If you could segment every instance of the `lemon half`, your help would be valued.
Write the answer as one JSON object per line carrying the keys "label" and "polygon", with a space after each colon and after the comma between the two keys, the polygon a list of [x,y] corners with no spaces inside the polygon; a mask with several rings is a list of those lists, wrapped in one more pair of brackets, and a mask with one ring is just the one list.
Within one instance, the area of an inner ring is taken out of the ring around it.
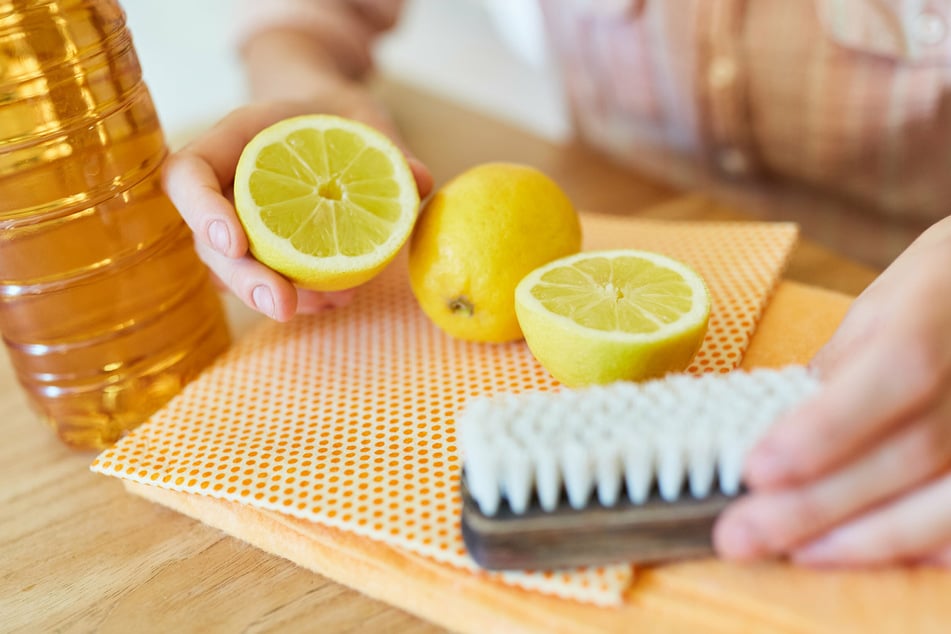
{"label": "lemon half", "polygon": [[372,278],[391,261],[410,235],[420,203],[414,177],[401,151],[383,134],[361,123],[330,115],[306,115],[281,121],[258,133],[244,149],[235,171],[235,208],[248,237],[252,254],[261,262],[303,287],[319,290],[338,290],[354,287]]}
{"label": "lemon half", "polygon": [[621,380],[643,380],[686,369],[699,348],[706,334],[711,304],[710,296],[702,277],[683,263],[656,253],[633,250],[613,250],[580,253],[554,261],[531,272],[517,286],[515,294],[517,316],[528,345],[534,356],[556,379],[568,386],[600,384]]}

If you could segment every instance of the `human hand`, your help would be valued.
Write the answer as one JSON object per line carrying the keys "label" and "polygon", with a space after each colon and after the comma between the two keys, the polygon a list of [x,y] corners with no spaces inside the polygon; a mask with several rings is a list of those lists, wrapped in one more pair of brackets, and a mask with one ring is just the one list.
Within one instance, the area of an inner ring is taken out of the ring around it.
{"label": "human hand", "polygon": [[[188,146],[171,156],[166,163],[163,180],[165,190],[195,235],[195,245],[199,256],[223,284],[250,307],[276,320],[285,321],[297,314],[313,313],[325,308],[343,305],[352,298],[353,290],[325,293],[297,288],[286,278],[254,259],[249,252],[247,237],[233,207],[233,183],[236,166],[243,148],[258,132],[272,124],[289,117],[317,112],[327,112],[362,121],[386,133],[400,145],[395,127],[385,113],[361,87],[342,87],[334,93],[333,103],[323,101],[318,109],[314,102],[302,101],[268,102],[250,105],[236,110]],[[422,198],[432,189],[433,180],[426,167],[413,157],[407,156]]]}
{"label": "human hand", "polygon": [[786,554],[795,562],[810,565],[872,565],[903,562],[928,562],[951,565],[951,217],[932,227],[883,273],[854,303],[838,331],[812,362],[824,383],[818,394],[779,421],[750,453],[744,477],[751,493],[728,508],[715,526],[714,541],[718,553],[727,558],[746,560]]}

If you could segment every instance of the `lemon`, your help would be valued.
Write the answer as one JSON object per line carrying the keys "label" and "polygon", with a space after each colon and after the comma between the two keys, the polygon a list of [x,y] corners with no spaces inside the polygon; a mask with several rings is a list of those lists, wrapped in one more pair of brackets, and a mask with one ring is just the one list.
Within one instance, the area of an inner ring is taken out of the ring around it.
{"label": "lemon", "polygon": [[549,261],[579,251],[581,232],[578,216],[570,200],[554,181],[533,167],[506,163],[488,163],[473,168],[459,175],[439,190],[430,200],[421,214],[410,242],[409,265],[411,287],[422,309],[435,324],[447,333],[461,339],[486,342],[502,342],[520,339],[522,335],[515,312],[514,291],[517,284],[528,272]]}
{"label": "lemon", "polygon": [[700,347],[707,329],[711,300],[703,279],[685,264],[660,254],[634,250],[613,250],[581,253],[552,262],[533,271],[520,282],[516,290],[516,311],[529,348],[536,358],[556,379],[568,386],[600,384],[621,380],[642,380],[685,369]]}
{"label": "lemon", "polygon": [[361,123],[329,115],[307,115],[281,121],[261,131],[245,147],[237,164],[234,189],[237,214],[248,236],[251,252],[258,260],[303,287],[319,290],[338,290],[354,287],[372,278],[392,260],[411,233],[420,201],[414,179],[402,153],[385,135]]}

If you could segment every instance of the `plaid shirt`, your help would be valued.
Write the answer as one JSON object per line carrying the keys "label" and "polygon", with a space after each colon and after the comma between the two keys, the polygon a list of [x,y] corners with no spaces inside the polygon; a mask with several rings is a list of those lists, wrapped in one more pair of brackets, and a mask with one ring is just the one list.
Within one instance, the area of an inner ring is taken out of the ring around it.
{"label": "plaid shirt", "polygon": [[[800,221],[807,233],[867,262],[884,263],[893,257],[923,228],[951,212],[951,0],[536,0],[541,4],[551,44],[561,65],[578,132],[586,140],[641,171],[684,188],[709,190],[753,212]],[[258,0],[253,26],[258,29],[274,23],[306,29],[324,38],[331,30],[345,68],[356,74],[368,68],[372,36],[395,21],[402,3],[398,0]]]}

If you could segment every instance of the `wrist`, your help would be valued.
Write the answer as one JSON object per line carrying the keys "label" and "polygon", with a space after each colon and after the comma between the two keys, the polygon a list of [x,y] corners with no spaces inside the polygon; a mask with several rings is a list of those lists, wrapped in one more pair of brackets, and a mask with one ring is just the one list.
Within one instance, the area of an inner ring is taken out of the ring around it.
{"label": "wrist", "polygon": [[360,84],[344,72],[333,53],[320,42],[313,39],[308,34],[290,29],[271,29],[257,34],[248,40],[242,50],[242,58],[245,66],[252,98],[256,100],[277,101],[297,101],[320,100],[346,86],[352,88]]}
{"label": "wrist", "polygon": [[[381,22],[373,18],[377,13],[357,10],[356,3],[349,0],[236,0],[234,32],[235,46],[243,55],[247,55],[251,43],[283,41],[291,47],[320,52],[321,56],[332,63],[340,73],[353,79],[361,77],[372,65],[370,52],[372,40],[378,32],[391,24],[396,15],[390,15],[390,20]],[[386,5],[393,3],[371,3]]]}

